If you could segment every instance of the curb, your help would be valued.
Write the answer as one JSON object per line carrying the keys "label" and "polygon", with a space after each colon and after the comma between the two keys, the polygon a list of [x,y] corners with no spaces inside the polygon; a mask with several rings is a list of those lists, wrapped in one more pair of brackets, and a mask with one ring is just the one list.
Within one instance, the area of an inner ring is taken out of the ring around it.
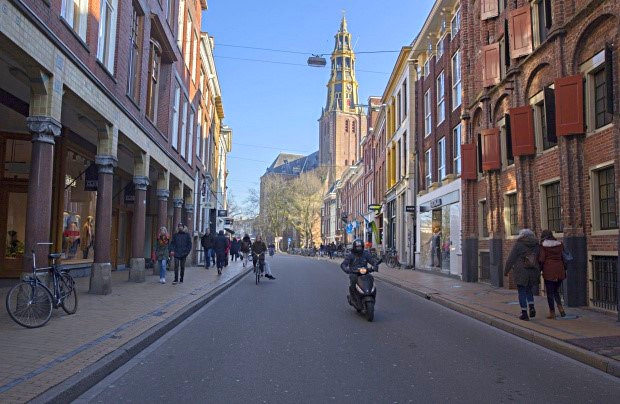
{"label": "curb", "polygon": [[537,332],[476,310],[459,304],[453,301],[435,294],[429,294],[421,291],[401,284],[390,279],[380,277],[377,279],[402,289],[470,317],[506,332],[563,355],[616,377],[620,377],[620,363],[615,360],[587,350],[566,342]]}
{"label": "curb", "polygon": [[210,291],[203,296],[181,310],[174,316],[148,330],[99,360],[33,399],[30,403],[62,403],[71,402],[102,380],[114,371],[119,368],[178,325],[223,292],[235,284],[251,271],[247,268],[234,277]]}

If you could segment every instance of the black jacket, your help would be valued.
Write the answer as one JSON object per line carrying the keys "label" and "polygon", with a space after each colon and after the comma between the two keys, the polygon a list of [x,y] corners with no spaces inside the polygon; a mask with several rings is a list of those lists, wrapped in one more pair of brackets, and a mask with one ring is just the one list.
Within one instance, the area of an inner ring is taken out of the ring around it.
{"label": "black jacket", "polygon": [[256,255],[258,255],[265,252],[268,249],[263,241],[256,241],[252,244],[251,249],[252,253]]}
{"label": "black jacket", "polygon": [[209,233],[207,233],[201,237],[201,244],[202,246],[205,250],[212,249],[214,244],[213,235]]}
{"label": "black jacket", "polygon": [[182,232],[176,232],[173,236],[169,246],[169,251],[174,252],[174,256],[179,259],[184,258],[188,256],[192,248],[192,242],[191,237],[188,233]]}
{"label": "black jacket", "polygon": [[240,248],[240,244],[239,240],[235,239],[233,239],[231,243],[230,252],[232,254],[238,254]]}
{"label": "black jacket", "polygon": [[379,263],[379,260],[368,252],[369,251],[364,250],[361,255],[357,255],[353,253],[349,253],[341,265],[341,269],[347,274],[353,273],[353,269],[364,267],[368,264],[372,265],[375,271]]}
{"label": "black jacket", "polygon": [[213,245],[213,247],[215,250],[216,254],[225,254],[228,243],[227,239],[224,235],[220,235],[218,234],[215,238]]}

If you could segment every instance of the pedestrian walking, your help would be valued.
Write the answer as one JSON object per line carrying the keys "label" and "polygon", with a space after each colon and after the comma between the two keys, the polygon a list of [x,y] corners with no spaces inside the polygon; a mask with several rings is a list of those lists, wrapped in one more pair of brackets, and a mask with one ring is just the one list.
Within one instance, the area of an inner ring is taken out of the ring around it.
{"label": "pedestrian walking", "polygon": [[[173,285],[179,283],[183,283],[184,277],[186,259],[192,248],[192,240],[186,229],[188,228],[180,223],[177,226],[177,231],[173,236],[169,246],[170,256],[174,258],[174,278]],[[180,279],[179,276],[179,268],[180,270]]]}
{"label": "pedestrian walking", "polygon": [[566,277],[566,269],[563,257],[564,245],[554,237],[552,231],[548,230],[543,230],[541,234],[541,242],[539,250],[538,258],[542,271],[549,309],[548,319],[555,319],[555,310],[554,303],[557,304],[558,311],[563,318],[566,315],[561,301],[561,297],[559,292],[563,281]]}
{"label": "pedestrian walking", "polygon": [[[540,272],[538,260],[538,256],[539,244],[533,231],[529,229],[522,229],[519,233],[517,240],[510,253],[506,262],[504,273],[505,276],[512,271],[513,277],[518,289],[519,302],[521,309],[521,314],[520,319],[526,321],[535,317],[536,313],[533,295],[533,287],[539,284]],[[529,309],[529,318],[528,315],[528,307]]]}
{"label": "pedestrian walking", "polygon": [[231,242],[230,252],[231,258],[232,261],[236,261],[239,257],[240,245],[240,241],[235,237],[234,236]]}
{"label": "pedestrian walking", "polygon": [[161,227],[159,231],[158,236],[155,243],[155,254],[157,262],[159,265],[160,283],[165,285],[166,281],[166,272],[168,260],[169,252],[169,248],[170,238],[167,231],[166,227]]}
{"label": "pedestrian walking", "polygon": [[224,266],[227,267],[229,263],[229,257],[231,246],[231,242],[230,237],[226,236],[226,243],[227,243],[225,251],[225,257]]}
{"label": "pedestrian walking", "polygon": [[210,268],[211,263],[215,261],[214,252],[213,248],[214,238],[212,234],[207,231],[201,238],[201,245],[203,248],[205,256],[205,267],[206,269]]}
{"label": "pedestrian walking", "polygon": [[227,239],[224,235],[224,231],[220,230],[214,240],[214,249],[216,256],[216,265],[218,274],[221,274],[226,258],[226,252],[228,243]]}

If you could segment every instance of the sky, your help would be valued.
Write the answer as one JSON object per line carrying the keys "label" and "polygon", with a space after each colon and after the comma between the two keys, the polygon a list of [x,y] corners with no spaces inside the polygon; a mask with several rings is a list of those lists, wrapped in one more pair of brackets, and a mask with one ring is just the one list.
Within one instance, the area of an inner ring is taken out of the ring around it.
{"label": "sky", "polygon": [[[330,77],[330,56],[334,48],[334,35],[337,34],[344,11],[355,52],[393,51],[356,55],[356,75],[359,85],[359,102],[365,104],[370,96],[381,96],[384,90],[401,47],[410,45],[420,30],[434,2],[429,0],[208,0],[208,9],[202,13],[202,28],[215,40],[214,57],[220,86],[225,117],[223,122],[233,130],[232,150],[228,155],[228,189],[238,205],[243,205],[252,188],[258,190],[260,178],[280,152],[295,153],[306,155],[318,151],[319,139],[318,120],[326,101],[326,86]],[[306,61],[313,54],[324,55],[328,66],[321,68],[307,66]]]}

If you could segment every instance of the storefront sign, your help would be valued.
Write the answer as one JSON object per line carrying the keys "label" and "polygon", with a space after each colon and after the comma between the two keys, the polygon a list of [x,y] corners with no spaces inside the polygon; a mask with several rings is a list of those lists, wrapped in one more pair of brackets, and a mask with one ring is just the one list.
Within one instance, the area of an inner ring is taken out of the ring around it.
{"label": "storefront sign", "polygon": [[131,183],[128,183],[124,190],[124,203],[127,204],[133,204],[135,201],[135,190],[133,182],[129,182]]}
{"label": "storefront sign", "polygon": [[85,184],[84,191],[97,191],[98,187],[98,169],[95,163],[91,163],[89,167],[85,170]]}
{"label": "storefront sign", "polygon": [[368,206],[368,210],[373,211],[379,212],[381,209],[381,205],[379,204],[369,204]]}
{"label": "storefront sign", "polygon": [[233,220],[235,219],[229,218],[225,218],[224,221],[224,225],[233,225]]}
{"label": "storefront sign", "polygon": [[409,213],[415,213],[415,206],[413,205],[408,205],[406,206],[405,207],[405,211]]}
{"label": "storefront sign", "polygon": [[431,201],[430,202],[430,207],[432,208],[436,208],[441,206],[442,204],[442,199],[440,198],[438,198]]}
{"label": "storefront sign", "polygon": [[227,215],[227,210],[226,210],[221,209],[217,211],[217,216],[220,217],[226,217]]}

